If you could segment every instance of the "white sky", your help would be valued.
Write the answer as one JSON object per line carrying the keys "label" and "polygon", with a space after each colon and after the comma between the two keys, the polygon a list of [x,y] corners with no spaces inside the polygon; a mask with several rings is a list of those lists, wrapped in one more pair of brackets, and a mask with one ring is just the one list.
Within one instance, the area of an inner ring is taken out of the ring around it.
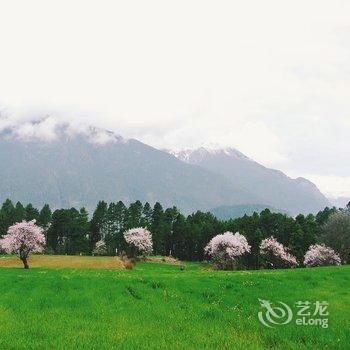
{"label": "white sky", "polygon": [[263,164],[280,169],[292,176],[305,176],[312,180],[328,195],[350,195],[350,1],[294,0],[166,1],[88,1],[34,1],[0,0],[0,103],[2,114],[19,121],[40,115],[49,114],[61,119],[81,121],[112,130],[126,137],[133,137],[157,147],[176,148],[193,147],[212,142],[225,146],[233,146]]}

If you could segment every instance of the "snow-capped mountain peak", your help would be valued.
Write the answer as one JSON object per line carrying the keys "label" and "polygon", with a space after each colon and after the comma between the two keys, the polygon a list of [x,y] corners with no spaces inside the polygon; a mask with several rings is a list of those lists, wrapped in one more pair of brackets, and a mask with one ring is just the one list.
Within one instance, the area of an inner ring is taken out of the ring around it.
{"label": "snow-capped mountain peak", "polygon": [[278,170],[270,169],[262,165],[247,157],[235,148],[229,147],[222,148],[214,146],[196,148],[170,152],[179,159],[186,163],[202,167],[204,169],[220,174],[240,188],[250,191],[259,199],[256,203],[262,203],[269,206],[287,211],[291,213],[306,212],[313,212],[329,204],[327,200],[313,183],[303,178],[292,179],[282,172]]}
{"label": "snow-capped mountain peak", "polygon": [[177,158],[187,163],[196,163],[200,162],[205,158],[209,156],[220,156],[233,157],[237,159],[250,160],[250,159],[242,153],[236,149],[232,147],[224,147],[224,148],[217,146],[209,145],[211,146],[202,146],[198,148],[190,148],[179,150],[172,150],[167,152],[173,155]]}

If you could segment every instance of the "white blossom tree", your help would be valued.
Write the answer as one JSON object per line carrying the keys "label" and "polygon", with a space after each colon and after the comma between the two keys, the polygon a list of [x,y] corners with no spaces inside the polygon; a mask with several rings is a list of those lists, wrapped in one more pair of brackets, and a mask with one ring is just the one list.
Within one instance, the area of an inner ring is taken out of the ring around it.
{"label": "white blossom tree", "polygon": [[9,227],[7,233],[0,241],[0,245],[5,252],[10,253],[16,252],[23,263],[25,269],[29,269],[28,261],[28,257],[30,253],[35,252],[41,252],[45,243],[45,237],[43,233],[43,229],[36,225],[36,220],[30,221],[23,221],[15,224]]}
{"label": "white blossom tree", "polygon": [[320,244],[316,244],[311,246],[310,246],[304,257],[304,265],[311,267],[316,266],[339,265],[341,264],[341,260],[339,255],[331,248],[324,245],[325,244],[318,245]]}
{"label": "white blossom tree", "polygon": [[204,250],[207,255],[210,256],[211,260],[217,268],[222,269],[231,269],[237,267],[239,258],[246,253],[249,253],[251,248],[246,239],[243,235],[239,234],[238,232],[234,234],[228,231],[222,234],[217,235],[211,239],[207,245]]}
{"label": "white blossom tree", "polygon": [[130,257],[134,257],[142,255],[148,255],[152,253],[153,249],[152,234],[147,229],[142,227],[134,228],[127,230],[124,234],[124,238],[128,246],[128,254]]}
{"label": "white blossom tree", "polygon": [[287,249],[272,236],[261,241],[260,248],[260,253],[263,259],[263,264],[265,267],[276,268],[281,268],[294,267],[298,265],[296,258],[291,254],[287,252]]}
{"label": "white blossom tree", "polygon": [[98,240],[100,241],[96,242],[95,246],[92,253],[94,254],[92,255],[98,255],[100,256],[107,255],[107,250],[106,243],[102,240]]}

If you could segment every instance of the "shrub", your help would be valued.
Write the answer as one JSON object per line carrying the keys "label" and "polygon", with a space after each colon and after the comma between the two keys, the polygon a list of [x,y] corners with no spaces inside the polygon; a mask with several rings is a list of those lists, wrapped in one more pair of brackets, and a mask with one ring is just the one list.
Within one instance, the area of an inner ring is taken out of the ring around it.
{"label": "shrub", "polygon": [[277,268],[283,268],[294,267],[298,265],[296,258],[291,254],[287,252],[287,249],[272,236],[263,240],[260,245],[260,253],[263,259],[263,263],[262,263],[264,267]]}
{"label": "shrub", "polygon": [[134,259],[130,259],[125,255],[121,255],[121,257],[120,258],[125,269],[132,270],[135,265],[135,263]]}
{"label": "shrub", "polygon": [[15,224],[9,227],[7,233],[0,241],[0,245],[5,252],[10,253],[16,252],[23,263],[25,269],[29,269],[28,260],[29,253],[42,252],[45,241],[45,237],[43,233],[43,229],[37,226],[35,220],[33,220],[28,222],[24,221]]}
{"label": "shrub", "polygon": [[101,241],[96,242],[95,247],[92,253],[94,255],[100,256],[107,255],[107,249],[106,244],[103,240],[99,240]]}
{"label": "shrub", "polygon": [[322,242],[333,249],[338,252],[341,259],[343,263],[348,263],[350,260],[350,210],[346,210],[337,212],[330,216],[328,220],[322,229],[323,233],[321,238]]}
{"label": "shrub", "polygon": [[144,228],[140,227],[141,228],[133,228],[129,230],[124,233],[124,238],[128,246],[128,257],[134,257],[138,256],[143,255],[143,256],[151,254],[153,249],[152,236],[151,232]]}
{"label": "shrub", "polygon": [[339,265],[340,265],[341,261],[341,260],[338,254],[331,248],[324,245],[324,244],[320,245],[316,244],[309,247],[309,248],[305,255],[304,261],[304,265],[311,267],[316,266]]}
{"label": "shrub", "polygon": [[225,232],[225,233],[217,235],[211,239],[211,240],[205,248],[205,253],[210,256],[211,260],[217,268],[222,269],[232,269],[238,267],[239,263],[238,259],[244,254],[250,252],[250,247],[245,237],[237,232],[238,233],[233,234],[232,232]]}

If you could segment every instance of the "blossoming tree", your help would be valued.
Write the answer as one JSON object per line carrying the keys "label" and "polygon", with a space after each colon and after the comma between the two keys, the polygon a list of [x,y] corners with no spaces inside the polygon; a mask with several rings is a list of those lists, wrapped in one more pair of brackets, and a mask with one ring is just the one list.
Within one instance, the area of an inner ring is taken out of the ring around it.
{"label": "blossoming tree", "polygon": [[260,253],[263,259],[263,264],[265,267],[276,268],[281,268],[294,267],[298,265],[296,258],[291,254],[287,252],[286,248],[282,244],[277,241],[277,239],[272,236],[261,241],[260,248]]}
{"label": "blossoming tree", "polygon": [[38,227],[35,223],[37,221],[33,220],[28,222],[24,221],[17,223],[9,227],[7,233],[0,241],[0,245],[5,252],[10,253],[17,252],[19,255],[19,257],[23,263],[25,269],[29,269],[28,261],[28,257],[30,253],[35,252],[41,252],[45,243],[45,237],[42,228]]}
{"label": "blossoming tree", "polygon": [[305,255],[304,260],[304,265],[309,266],[318,266],[335,265],[339,265],[341,264],[341,260],[339,255],[331,248],[324,245],[324,244],[320,245],[316,244],[309,247],[309,248]]}
{"label": "blossoming tree", "polygon": [[237,267],[239,257],[246,253],[249,253],[251,248],[246,239],[243,235],[239,234],[238,232],[234,234],[228,231],[222,234],[217,235],[213,237],[205,248],[205,253],[210,256],[211,260],[217,268],[222,269],[231,269]]}
{"label": "blossoming tree", "polygon": [[92,255],[98,255],[100,256],[107,255],[107,250],[106,243],[102,240],[98,240],[100,241],[96,242],[95,247],[92,253],[94,254]]}
{"label": "blossoming tree", "polygon": [[131,257],[135,257],[141,255],[148,255],[152,253],[153,249],[152,235],[151,232],[144,228],[140,227],[138,228],[134,228],[127,230],[124,234],[124,238],[128,246],[128,255]]}

